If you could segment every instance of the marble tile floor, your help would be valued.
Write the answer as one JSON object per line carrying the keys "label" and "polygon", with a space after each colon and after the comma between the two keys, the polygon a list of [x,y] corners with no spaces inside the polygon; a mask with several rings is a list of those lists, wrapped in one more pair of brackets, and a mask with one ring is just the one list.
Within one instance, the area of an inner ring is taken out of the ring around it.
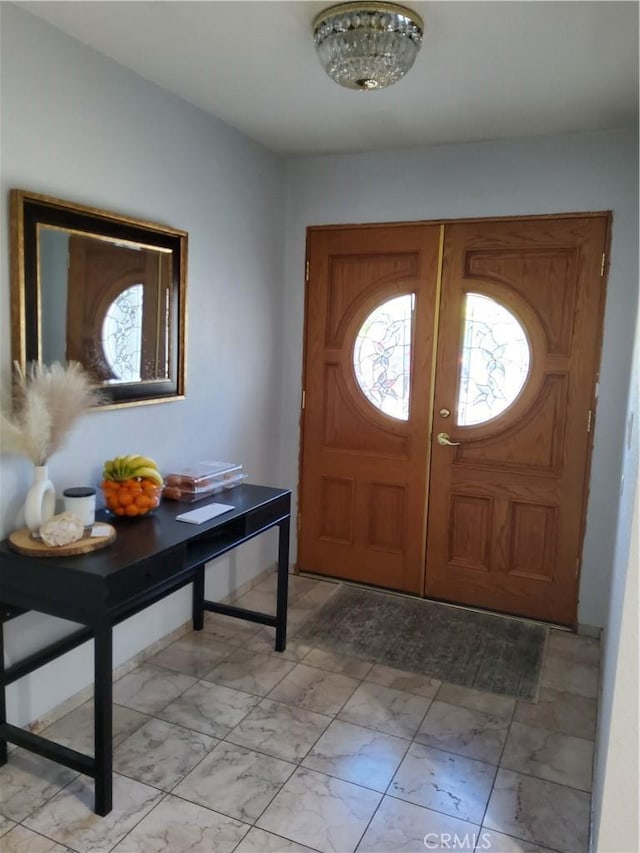
{"label": "marble tile floor", "polygon": [[[273,652],[273,629],[207,613],[205,631],[184,636],[114,684],[114,809],[104,819],[93,814],[93,780],[16,748],[0,772],[0,850],[4,853],[136,853],[276,853],[314,851],[384,853],[456,850],[502,853],[584,852],[588,847],[589,811],[599,672],[599,641],[553,630],[546,649],[538,701],[531,703],[481,692],[304,646],[295,641],[295,629],[338,588],[335,584],[292,576],[289,617],[291,636],[285,654]],[[92,752],[92,702],[87,703],[51,725],[45,735],[81,751]],[[241,604],[268,610],[275,603],[275,575],[241,596]]]}

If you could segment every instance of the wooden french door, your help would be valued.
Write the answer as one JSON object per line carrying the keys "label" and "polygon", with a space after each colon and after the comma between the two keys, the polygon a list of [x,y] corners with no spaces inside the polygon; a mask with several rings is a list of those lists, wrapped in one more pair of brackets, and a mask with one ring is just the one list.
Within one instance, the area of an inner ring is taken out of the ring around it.
{"label": "wooden french door", "polygon": [[[574,625],[591,439],[590,433],[604,298],[603,260],[609,219],[606,215],[399,226],[309,231],[304,398],[299,568],[454,602]],[[394,294],[415,294],[409,375],[405,377],[406,415],[383,404],[399,390],[398,377],[388,366],[399,340],[375,317],[381,315],[393,331],[398,324],[386,307]],[[381,369],[363,378],[362,363],[370,354]],[[414,276],[402,262],[414,256]],[[367,328],[372,339],[363,347]]]}
{"label": "wooden french door", "polygon": [[[575,623],[595,377],[597,367],[604,286],[601,270],[607,229],[606,217],[455,224],[446,229],[434,416],[425,593],[433,597],[566,624]],[[518,358],[517,349],[526,362],[510,392],[523,382],[518,394],[510,401],[504,376]],[[475,383],[464,373],[477,349],[481,350]],[[487,330],[482,311],[496,317],[497,335]],[[508,399],[497,399],[494,414],[482,396],[502,394]],[[440,444],[437,436],[447,433],[454,446]],[[473,318],[474,304],[481,306],[478,319]]]}
{"label": "wooden french door", "polygon": [[[413,226],[311,231],[308,242],[309,279],[306,309],[304,444],[302,459],[298,563],[301,569],[420,594],[422,593],[427,491],[425,487],[429,450],[429,426],[440,226]],[[401,411],[395,417],[381,410],[364,394],[353,366],[358,333],[376,308],[397,300],[408,309],[409,340],[379,334],[379,350],[363,354],[370,393],[381,404],[396,402],[411,386],[420,390],[412,395],[410,416]],[[411,354],[410,365],[389,363],[392,349]]]}

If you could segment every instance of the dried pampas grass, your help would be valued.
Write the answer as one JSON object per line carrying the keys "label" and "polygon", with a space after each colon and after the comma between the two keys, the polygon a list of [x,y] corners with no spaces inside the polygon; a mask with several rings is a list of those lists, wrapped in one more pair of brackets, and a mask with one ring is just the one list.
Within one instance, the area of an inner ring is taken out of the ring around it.
{"label": "dried pampas grass", "polygon": [[13,416],[0,415],[0,451],[4,453],[15,453],[26,456],[36,465],[44,465],[51,456],[61,448],[75,420],[89,408],[100,401],[100,394],[84,369],[78,362],[69,362],[66,366],[57,362],[49,366],[33,363],[24,374],[16,363],[16,398]]}

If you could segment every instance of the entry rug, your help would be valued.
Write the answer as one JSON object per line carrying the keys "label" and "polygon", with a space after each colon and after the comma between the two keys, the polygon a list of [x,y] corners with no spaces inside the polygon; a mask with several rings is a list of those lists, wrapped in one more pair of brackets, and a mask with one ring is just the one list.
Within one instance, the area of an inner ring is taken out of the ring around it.
{"label": "entry rug", "polygon": [[298,642],[428,676],[459,685],[530,700],[536,700],[543,654],[548,630],[545,626],[515,619],[461,609],[429,601],[343,585],[294,636]]}

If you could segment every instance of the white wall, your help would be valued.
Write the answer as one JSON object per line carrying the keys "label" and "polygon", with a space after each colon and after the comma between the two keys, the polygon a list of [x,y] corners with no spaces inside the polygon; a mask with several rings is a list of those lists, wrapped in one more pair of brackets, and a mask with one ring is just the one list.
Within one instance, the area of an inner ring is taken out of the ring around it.
{"label": "white wall", "polygon": [[640,322],[637,327],[634,366],[628,409],[623,474],[620,485],[621,497],[618,518],[618,531],[609,605],[609,616],[603,638],[602,669],[602,694],[599,709],[597,747],[593,786],[594,828],[592,850],[602,853],[636,853],[640,848],[640,814],[637,806],[640,801],[640,599],[639,584],[640,562],[640,489],[638,485],[640,467],[638,434],[640,407]]}
{"label": "white wall", "polygon": [[305,229],[310,225],[399,221],[613,210],[613,234],[600,388],[580,592],[579,622],[591,626],[604,626],[613,559],[626,404],[638,288],[637,234],[638,230],[638,136],[631,132],[609,132],[443,146],[378,154],[293,158],[287,164],[287,215],[285,268],[283,394],[281,441],[282,477],[288,482],[297,483],[304,296]]}
{"label": "white wall", "polygon": [[[165,470],[194,457],[213,455],[243,461],[253,480],[294,487],[297,477],[303,320],[305,228],[309,225],[613,209],[614,219],[600,397],[581,588],[580,622],[605,625],[614,552],[626,405],[637,290],[637,137],[629,131],[434,147],[398,153],[289,159],[285,173],[282,161],[238,133],[96,54],[20,9],[3,2],[1,10],[2,204],[6,212],[8,188],[21,187],[173,225],[190,231],[188,372],[186,401],[89,415],[82,421],[65,450],[53,458],[50,469],[58,489],[79,482],[96,482],[103,459],[124,452],[143,452],[157,457]],[[85,646],[10,690],[10,716],[17,725],[33,719],[89,682],[91,649]],[[117,628],[116,664],[180,624],[188,615],[188,593],[182,591]],[[214,569],[215,593],[222,595],[261,569],[273,556],[272,542],[250,544]],[[28,463],[3,456],[0,460],[0,535],[9,532],[31,477]],[[8,654],[13,660],[68,630],[68,625],[30,613],[8,625]],[[7,219],[1,233],[0,330],[0,376],[6,392],[10,360]],[[626,515],[617,536],[628,535]]]}
{"label": "white wall", "polygon": [[636,853],[640,848],[640,813],[638,809],[640,798],[640,784],[638,758],[640,751],[639,735],[640,723],[639,700],[640,687],[639,672],[640,658],[638,652],[639,590],[638,581],[640,560],[638,543],[640,536],[638,520],[640,509],[637,491],[634,513],[632,544],[626,569],[620,581],[622,595],[619,602],[620,610],[614,611],[616,625],[605,645],[604,679],[598,739],[598,752],[594,776],[593,798],[595,813],[594,820],[595,830],[592,850],[601,853]]}
{"label": "white wall", "polygon": [[[284,207],[284,166],[282,160],[227,126],[166,93],[16,7],[3,3],[1,7],[2,211],[8,211],[8,189],[19,187],[178,227],[189,231],[187,397],[184,401],[88,414],[79,424],[64,450],[51,459],[50,475],[60,493],[67,485],[98,482],[102,461],[120,453],[139,452],[156,457],[165,471],[194,460],[215,458],[242,461],[252,481],[280,485],[273,447],[277,445],[277,412],[281,384],[280,317]],[[87,645],[10,688],[9,717],[16,725],[30,721],[91,681],[91,645]],[[189,592],[185,589],[118,627],[115,646],[116,665],[188,619]],[[276,554],[272,536],[253,541],[209,570],[212,594],[222,596],[275,561]],[[30,464],[20,458],[0,457],[0,535],[14,528],[16,515],[30,481]],[[30,613],[7,625],[7,653],[11,661],[70,629],[68,624]],[[2,217],[0,308],[0,373],[6,397],[10,367],[7,215]]]}

